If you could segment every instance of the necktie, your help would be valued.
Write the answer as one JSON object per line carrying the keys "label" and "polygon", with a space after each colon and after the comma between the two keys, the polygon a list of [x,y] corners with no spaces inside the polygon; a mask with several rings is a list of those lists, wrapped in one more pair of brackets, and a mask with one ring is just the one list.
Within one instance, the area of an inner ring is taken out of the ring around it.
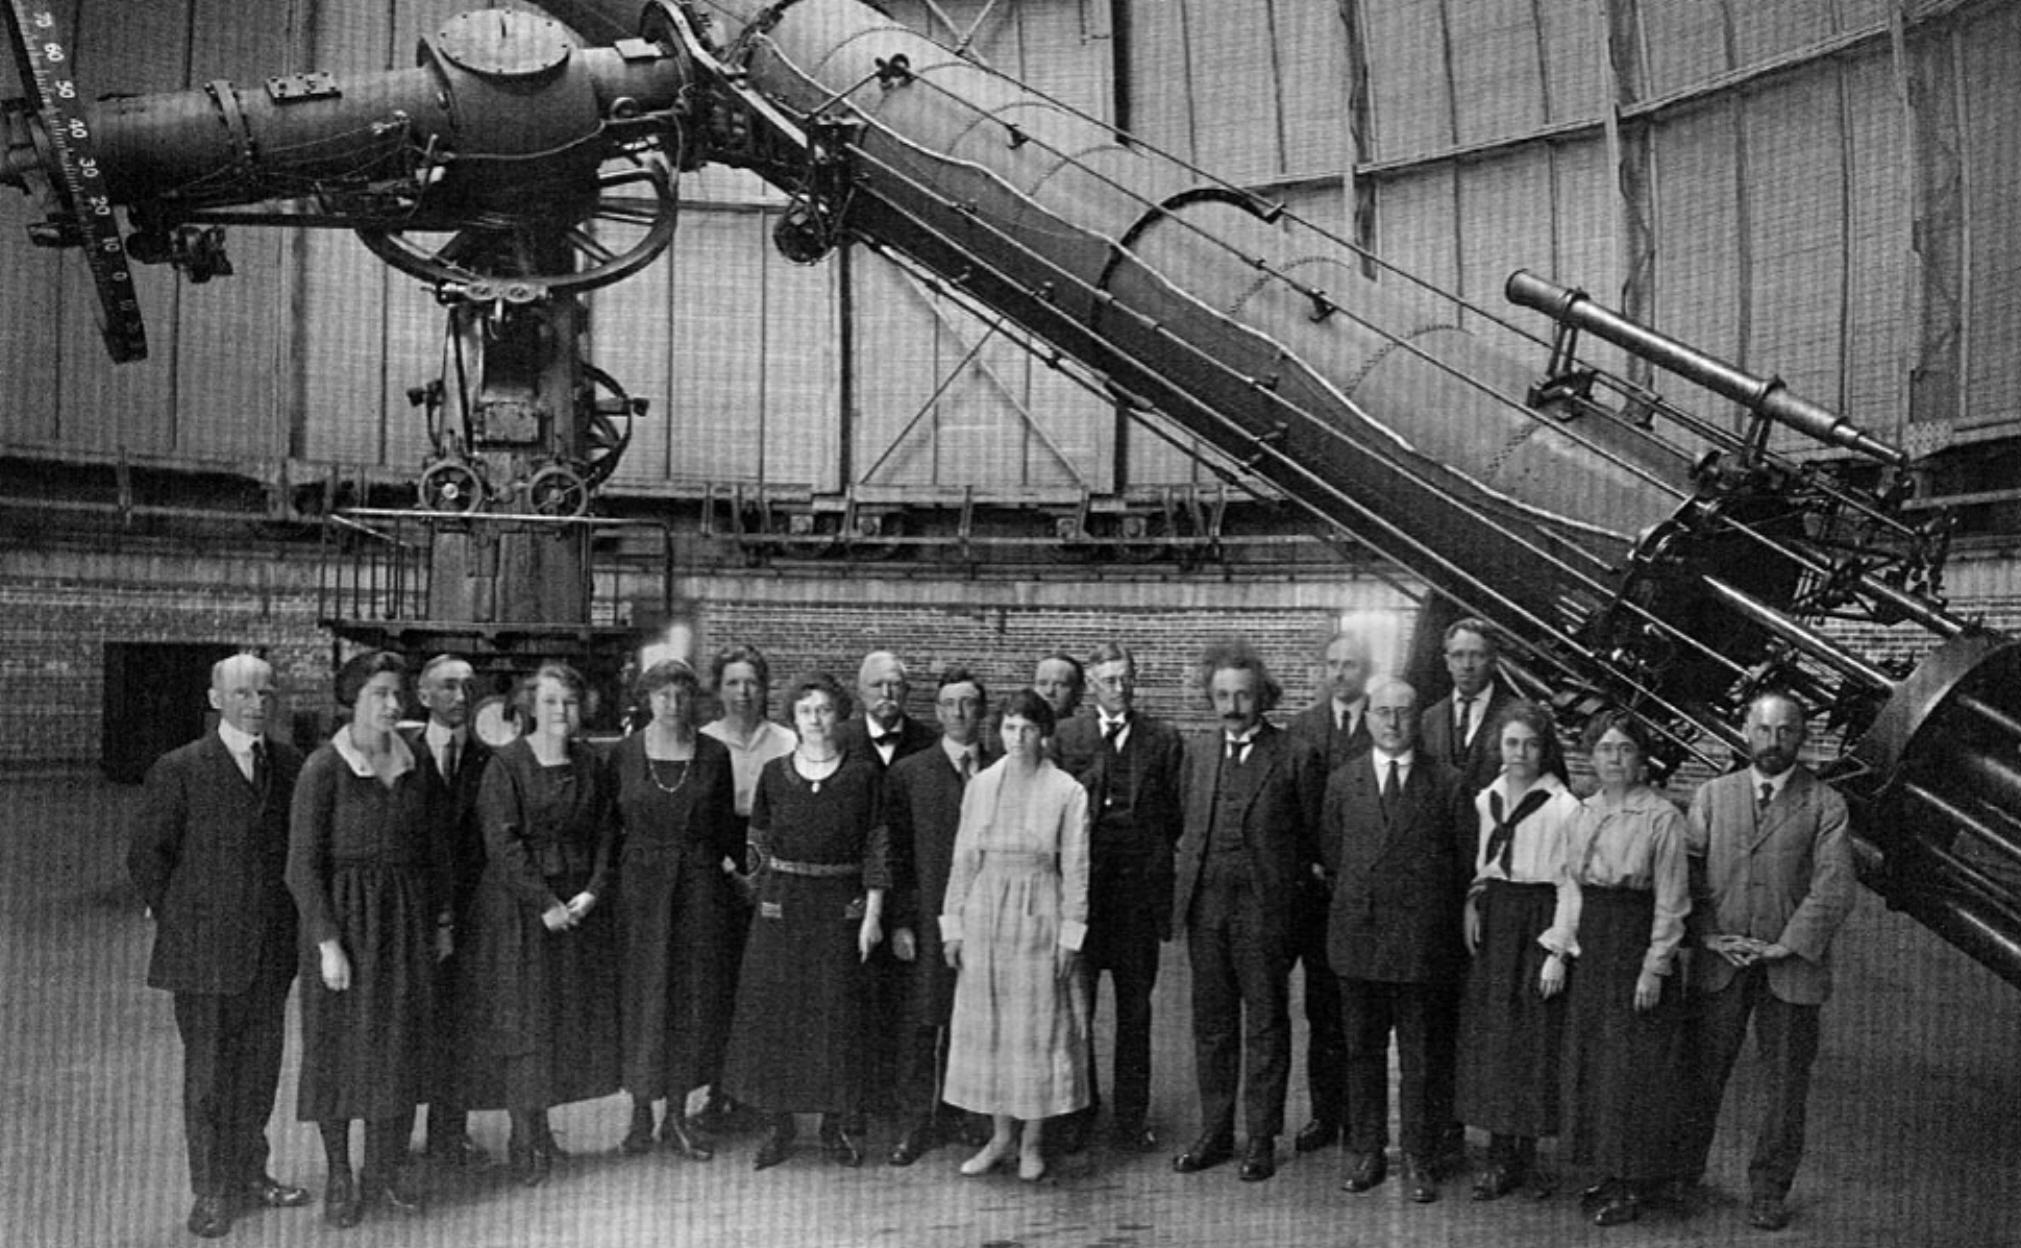
{"label": "necktie", "polygon": [[1464,753],[1468,745],[1468,732],[1470,717],[1471,698],[1460,697],[1456,699],[1458,710],[1453,750],[1455,759]]}
{"label": "necktie", "polygon": [[1532,788],[1519,800],[1513,813],[1504,819],[1504,806],[1501,794],[1493,790],[1489,792],[1490,813],[1494,821],[1485,856],[1487,861],[1498,861],[1504,878],[1511,878],[1511,868],[1514,829],[1526,818],[1549,801],[1549,795],[1544,789]]}
{"label": "necktie", "polygon": [[1226,759],[1239,766],[1245,761],[1247,752],[1251,744],[1250,740],[1238,740],[1231,738],[1227,741]]}
{"label": "necktie", "polygon": [[251,782],[256,789],[264,793],[266,789],[268,777],[266,750],[263,741],[255,740],[250,749],[252,769]]}
{"label": "necktie", "polygon": [[974,754],[970,751],[963,751],[960,757],[959,771],[962,780],[965,785],[974,775]]}
{"label": "necktie", "polygon": [[1104,722],[1103,731],[1103,740],[1115,749],[1120,750],[1120,735],[1128,723],[1127,717]]}
{"label": "necktie", "polygon": [[1774,784],[1765,782],[1760,785],[1760,790],[1757,805],[1757,815],[1765,813],[1774,798]]}
{"label": "necktie", "polygon": [[459,762],[459,752],[457,740],[452,736],[445,741],[442,749],[441,772],[444,779],[453,781],[456,775]]}
{"label": "necktie", "polygon": [[1400,793],[1401,781],[1399,759],[1391,758],[1388,764],[1387,776],[1380,793],[1380,806],[1386,821],[1393,813]]}
{"label": "necktie", "polygon": [[1336,732],[1342,735],[1347,735],[1350,731],[1350,713],[1345,707],[1336,707],[1335,726]]}

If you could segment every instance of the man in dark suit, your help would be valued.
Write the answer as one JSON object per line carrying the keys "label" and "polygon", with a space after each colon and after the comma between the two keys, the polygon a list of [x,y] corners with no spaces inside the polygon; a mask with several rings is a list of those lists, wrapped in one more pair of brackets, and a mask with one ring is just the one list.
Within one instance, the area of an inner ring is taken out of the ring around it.
{"label": "man in dark suit", "polygon": [[859,712],[837,727],[835,739],[839,747],[867,758],[882,771],[896,761],[933,745],[941,734],[905,713],[904,708],[910,690],[906,665],[896,654],[882,650],[867,655],[860,665],[858,680]]}
{"label": "man in dark suit", "polygon": [[[835,742],[842,750],[866,758],[882,773],[900,760],[934,747],[941,733],[904,713],[910,687],[906,664],[889,650],[867,654],[859,668],[857,687],[860,710],[835,729]],[[869,957],[876,1015],[889,1020],[904,1016],[912,990],[912,969],[897,958],[893,942],[881,942]],[[900,1110],[896,1047],[888,1044],[872,1045],[863,1086],[865,1106],[869,1112],[886,1113]]]}
{"label": "man in dark suit", "polygon": [[[1294,1137],[1297,1152],[1315,1151],[1337,1142],[1345,1120],[1345,1048],[1337,979],[1325,960],[1328,896],[1323,882],[1315,878],[1304,882],[1294,900],[1294,961],[1303,967],[1304,1002],[1309,1031],[1305,1065],[1313,1119]],[[1323,699],[1291,719],[1287,731],[1312,745],[1325,760],[1329,776],[1351,759],[1366,753],[1370,746],[1365,690],[1372,668],[1367,642],[1358,632],[1342,629],[1329,640],[1321,655]]]}
{"label": "man in dark suit", "polygon": [[[1442,654],[1453,686],[1449,694],[1422,711],[1420,735],[1424,751],[1456,774],[1462,795],[1469,801],[1492,783],[1500,773],[1501,761],[1495,728],[1507,705],[1519,699],[1504,679],[1498,678],[1499,635],[1487,622],[1471,617],[1457,620],[1444,631]],[[1441,1129],[1436,1152],[1439,1165],[1449,1169],[1465,1162],[1465,1126],[1456,1120],[1448,1120]],[[1434,1089],[1434,1099],[1441,1104],[1454,1103],[1454,1088],[1447,1086]],[[1450,1007],[1457,1011],[1462,989],[1459,976],[1448,987],[1453,999]],[[1456,1068],[1446,1064],[1434,1072],[1436,1078],[1456,1077]]]}
{"label": "man in dark suit", "polygon": [[[441,654],[427,661],[417,683],[419,700],[428,713],[427,723],[402,730],[437,807],[448,818],[452,886],[451,909],[455,948],[468,938],[467,916],[486,862],[475,802],[492,752],[469,726],[475,677],[471,664],[457,655]],[[466,1012],[457,998],[458,956],[454,951],[436,967],[438,1043],[426,1132],[427,1155],[452,1166],[482,1164],[486,1157],[467,1132],[468,1115],[458,1093]]]}
{"label": "man in dark suit", "polygon": [[885,907],[893,954],[904,965],[910,991],[897,1044],[897,1094],[900,1116],[909,1122],[887,1159],[892,1166],[908,1166],[947,1138],[964,1113],[941,1102],[947,1028],[951,1017],[955,972],[945,964],[939,921],[960,821],[962,799],[969,779],[996,759],[981,746],[980,735],[987,712],[987,690],[965,667],[952,666],[942,672],[936,695],[936,716],[943,730],[938,745],[897,760],[886,774],[885,809],[889,826],[893,885]]}
{"label": "man in dark suit", "polygon": [[1328,928],[1328,960],[1340,980],[1347,1057],[1346,1190],[1365,1192],[1386,1178],[1388,1053],[1394,1031],[1400,1066],[1399,1113],[1407,1193],[1420,1204],[1437,1200],[1437,1156],[1445,1124],[1451,1121],[1457,1014],[1453,988],[1463,969],[1462,912],[1473,861],[1473,808],[1450,771],[1418,744],[1416,691],[1402,681],[1385,678],[1367,692],[1372,750],[1333,773],[1326,794],[1322,845],[1332,896]]}
{"label": "man in dark suit", "polygon": [[1054,712],[1056,725],[1065,722],[1076,714],[1082,702],[1085,690],[1085,671],[1079,660],[1063,649],[1057,649],[1039,658],[1035,667],[1032,689],[1045,699]]}
{"label": "man in dark suit", "polygon": [[272,669],[250,653],[222,660],[212,668],[209,701],[220,714],[218,729],[161,757],[151,768],[128,854],[129,873],[155,921],[156,934],[148,975],[148,985],[173,993],[175,1021],[184,1047],[183,1110],[191,1183],[196,1199],[186,1225],[196,1235],[212,1239],[228,1233],[235,1215],[248,1208],[307,1204],[309,1192],[269,1177],[266,1126],[274,1105],[285,1026],[285,1004],[298,962],[296,909],[284,883],[291,795],[302,761],[296,749],[263,735],[275,701]]}
{"label": "man in dark suit", "polygon": [[[1151,1074],[1152,999],[1162,941],[1170,939],[1174,848],[1184,820],[1180,802],[1184,743],[1175,727],[1135,710],[1136,670],[1131,652],[1118,642],[1105,642],[1094,650],[1086,665],[1096,704],[1095,713],[1066,719],[1055,731],[1055,760],[1088,789],[1092,821],[1088,934],[1081,961],[1088,977],[1091,1018],[1102,971],[1109,972],[1116,1005],[1111,1140],[1118,1148],[1142,1152],[1158,1144],[1148,1124]],[[1101,1102],[1097,1078],[1094,1099],[1066,1131],[1075,1143],[1083,1143]]]}
{"label": "man in dark suit", "polygon": [[1179,1173],[1197,1172],[1232,1158],[1237,1090],[1242,1091],[1247,1143],[1239,1176],[1248,1182],[1269,1179],[1275,1172],[1274,1140],[1281,1130],[1290,1056],[1288,985],[1292,942],[1286,897],[1315,869],[1318,857],[1316,838],[1324,789],[1324,763],[1316,751],[1263,718],[1282,694],[1259,656],[1243,642],[1227,642],[1208,649],[1196,673],[1219,723],[1219,731],[1187,742],[1184,770],[1184,828],[1177,850],[1173,926],[1185,930],[1192,971],[1192,1020],[1202,1121],[1201,1135],[1172,1163]]}
{"label": "man in dark suit", "polygon": [[1493,729],[1498,719],[1516,695],[1506,682],[1497,678],[1499,647],[1498,633],[1484,621],[1469,617],[1454,622],[1443,634],[1443,655],[1453,686],[1451,693],[1423,710],[1421,735],[1425,751],[1456,774],[1470,800],[1499,776],[1501,762]]}
{"label": "man in dark suit", "polygon": [[1684,1177],[1694,1182],[1703,1174],[1727,1080],[1752,1022],[1765,1066],[1763,1117],[1749,1167],[1749,1222],[1760,1230],[1780,1230],[1788,1224],[1787,1198],[1803,1151],[1809,1073],[1819,1048],[1821,1007],[1832,991],[1831,941],[1855,905],[1856,883],[1844,800],[1797,761],[1807,734],[1804,709],[1788,695],[1770,692],[1753,700],[1744,725],[1752,766],[1701,785],[1689,809],[1687,834],[1694,896],[1688,926],[1703,952],[1693,962],[1688,1028],[1694,1076],[1681,1147]]}

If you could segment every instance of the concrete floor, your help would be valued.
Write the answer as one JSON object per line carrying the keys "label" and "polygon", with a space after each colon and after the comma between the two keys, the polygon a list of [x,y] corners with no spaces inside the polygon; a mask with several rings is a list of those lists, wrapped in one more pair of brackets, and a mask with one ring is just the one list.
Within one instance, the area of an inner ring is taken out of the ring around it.
{"label": "concrete floor", "polygon": [[[1583,1221],[1575,1197],[1473,1204],[1459,1182],[1434,1206],[1408,1205],[1393,1183],[1361,1197],[1340,1192],[1337,1154],[1283,1160],[1274,1182],[1242,1185],[1229,1167],[1192,1177],[1172,1174],[1168,1160],[1195,1127],[1185,1026],[1186,960],[1170,951],[1160,986],[1155,1121],[1170,1150],[1123,1158],[1095,1149],[1037,1188],[1000,1175],[971,1181],[953,1173],[962,1151],[944,1148],[904,1171],[874,1163],[852,1173],[825,1163],[815,1150],[762,1175],[748,1167],[755,1138],[731,1139],[711,1164],[615,1155],[626,1116],[621,1097],[572,1107],[555,1116],[571,1158],[542,1190],[512,1188],[497,1169],[438,1180],[427,1216],[402,1223],[376,1211],[349,1234],[324,1227],[317,1208],[265,1212],[242,1219],[227,1242],[275,1244],[512,1245],[902,1246],[1140,1248],[1161,1245],[1560,1245],[1564,1244],[2021,1245],[2021,995],[1868,895],[1840,941],[1840,993],[1829,1006],[1811,1113],[1811,1152],[1793,1195],[1794,1227],[1778,1236],[1747,1230],[1741,1206],[1744,1142],[1729,1123],[1714,1152],[1709,1198],[1694,1216],[1655,1211],[1629,1227],[1600,1230]],[[179,1053],[166,996],[143,987],[149,928],[123,878],[124,823],[139,791],[81,778],[0,781],[0,925],[0,1245],[113,1247],[194,1243],[180,1225],[189,1205],[177,1106]],[[293,1007],[289,1047],[272,1137],[275,1175],[321,1190],[321,1160],[312,1128],[294,1121]],[[480,1144],[503,1151],[503,1116],[481,1115],[474,1126]],[[871,1143],[888,1147],[892,1126],[880,1123]],[[1751,1090],[1745,1063],[1733,1096]]]}

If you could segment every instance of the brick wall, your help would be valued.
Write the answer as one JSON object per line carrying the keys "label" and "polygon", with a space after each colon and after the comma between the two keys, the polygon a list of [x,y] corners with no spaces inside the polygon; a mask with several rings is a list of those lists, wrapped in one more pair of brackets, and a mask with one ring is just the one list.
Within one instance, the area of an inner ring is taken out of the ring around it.
{"label": "brick wall", "polygon": [[946,666],[960,662],[983,680],[994,698],[1030,684],[1038,656],[1058,648],[1083,658],[1104,640],[1121,640],[1135,655],[1140,683],[1139,704],[1145,711],[1198,728],[1207,722],[1203,699],[1190,687],[1192,665],[1207,642],[1238,633],[1256,647],[1285,689],[1284,709],[1298,709],[1313,700],[1313,656],[1333,630],[1336,612],[1319,608],[1133,609],[838,607],[810,610],[799,605],[720,603],[707,606],[698,651],[705,659],[716,647],[736,641],[758,645],[772,663],[775,688],[782,690],[807,672],[826,668],[852,690],[861,656],[877,649],[893,649],[909,664],[913,687],[908,712],[931,723],[935,677]]}
{"label": "brick wall", "polygon": [[[845,574],[821,579],[780,575],[699,577],[681,582],[682,624],[700,660],[732,640],[756,644],[771,657],[776,687],[823,667],[851,686],[862,654],[884,647],[902,654],[914,674],[910,712],[930,722],[934,675],[949,662],[965,663],[999,694],[1027,685],[1037,656],[1057,647],[1082,655],[1112,636],[1131,646],[1139,658],[1142,706],[1191,728],[1206,725],[1204,706],[1188,685],[1191,665],[1206,642],[1235,633],[1250,639],[1286,688],[1285,711],[1308,705],[1315,695],[1313,657],[1342,613],[1357,612],[1389,630],[1377,647],[1379,664],[1396,664],[1409,633],[1409,612],[1399,594],[1378,582],[1348,576],[1241,582],[1200,579],[1018,582],[939,581]],[[105,646],[109,643],[217,643],[263,647],[276,666],[286,724],[292,712],[327,712],[331,641],[315,623],[315,560],[277,550],[231,556],[160,552],[0,551],[0,704],[15,712],[0,719],[0,770],[99,766],[102,734]],[[1877,659],[1914,656],[1929,646],[1921,630],[1840,626],[1831,630],[1858,652]],[[1979,599],[1960,599],[1954,608],[1999,628],[2021,629],[2021,600],[2004,580]]]}

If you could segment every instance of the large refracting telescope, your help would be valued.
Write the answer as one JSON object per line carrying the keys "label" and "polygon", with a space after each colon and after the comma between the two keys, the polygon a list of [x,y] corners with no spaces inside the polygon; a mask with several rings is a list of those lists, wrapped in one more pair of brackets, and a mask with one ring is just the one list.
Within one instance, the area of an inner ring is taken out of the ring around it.
{"label": "large refracting telescope", "polygon": [[[41,241],[84,244],[98,273],[121,241],[110,214],[122,210],[148,250],[202,265],[228,205],[291,201],[245,223],[340,225],[482,318],[508,302],[541,324],[581,270],[621,278],[608,245],[586,246],[578,226],[610,199],[610,159],[668,171],[714,162],[749,168],[791,196],[776,236],[789,255],[812,263],[837,246],[872,247],[1021,330],[1034,351],[1132,412],[1176,426],[1217,448],[1238,478],[1302,511],[1322,534],[1378,553],[1447,601],[1506,630],[1516,679],[1573,719],[1609,702],[1632,706],[1666,739],[1666,764],[1724,770],[1746,700],[1765,688],[1789,688],[1824,713],[1822,768],[1853,805],[1863,879],[1879,893],[2015,984],[2021,977],[2021,647],[1949,610],[1941,586],[1950,530],[1942,513],[1912,509],[1909,457],[1795,393],[1610,312],[1577,290],[1519,271],[1507,285],[1522,322],[1416,282],[1279,204],[1191,168],[847,0],[716,0],[693,4],[556,0],[544,7],[599,49],[491,12],[489,43],[468,31],[423,56],[422,68],[345,83],[323,109],[214,91],[81,104],[30,73],[42,97],[10,112],[6,179],[50,205]],[[1741,411],[1739,421],[1706,419],[1655,391],[1650,367]],[[551,215],[494,192],[505,169],[538,172]],[[1645,364],[1634,381],[1592,362],[1588,341]],[[81,118],[99,189],[79,182],[81,149],[58,139]],[[658,208],[640,211],[639,254],[665,245]],[[1861,648],[1882,630],[1914,635],[1879,658]],[[482,100],[487,127],[459,130],[464,95]],[[541,85],[560,62],[578,79],[567,94]],[[106,336],[116,355],[135,340],[116,314]],[[122,278],[100,280],[116,310]],[[423,245],[417,221],[449,241]]]}

